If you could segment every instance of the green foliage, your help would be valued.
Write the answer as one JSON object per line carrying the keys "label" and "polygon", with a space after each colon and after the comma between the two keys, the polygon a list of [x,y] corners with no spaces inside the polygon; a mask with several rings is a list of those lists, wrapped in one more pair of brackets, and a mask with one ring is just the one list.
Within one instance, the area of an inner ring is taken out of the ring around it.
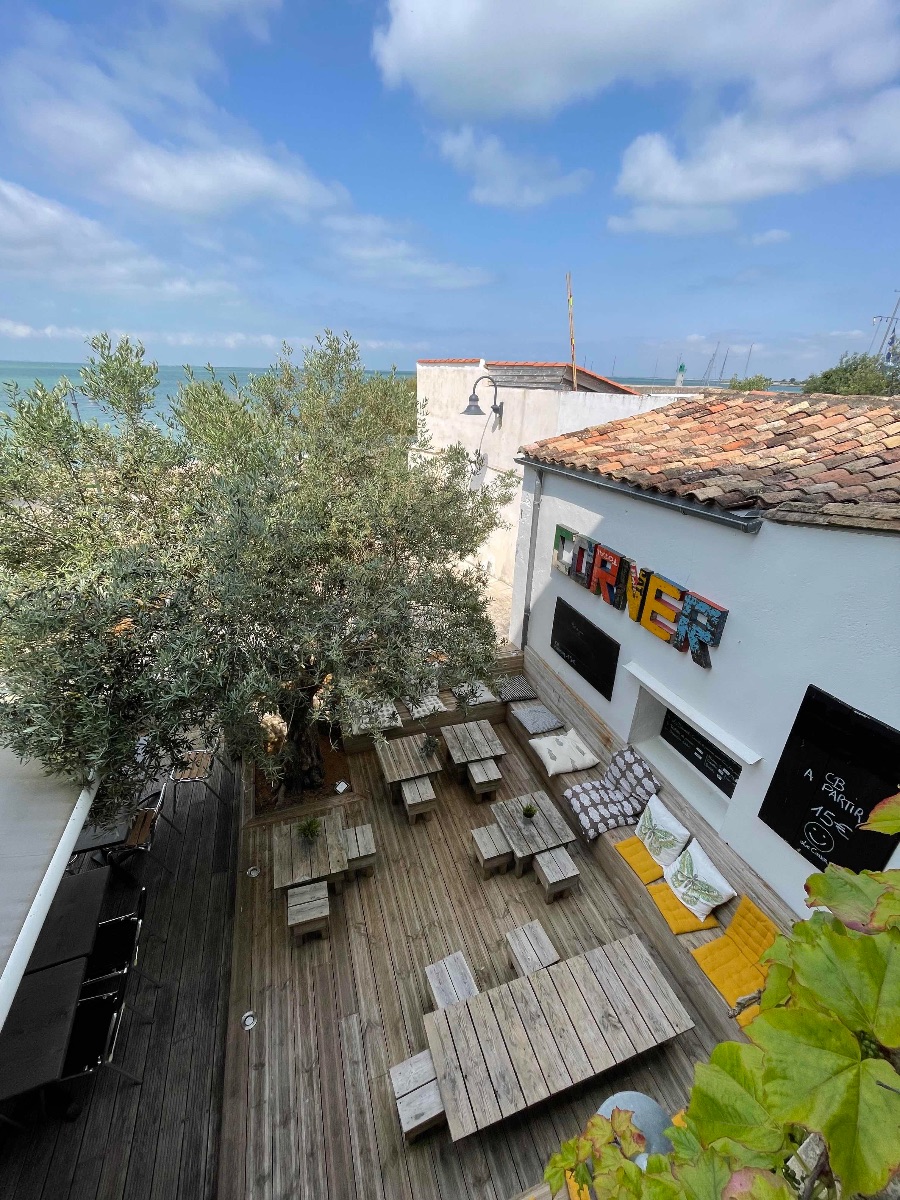
{"label": "green foliage", "polygon": [[[900,896],[900,870],[861,875],[831,867],[806,883],[810,906],[833,905],[833,913],[820,911],[777,940],[764,956],[769,971],[759,1014],[746,1028],[751,1044],[726,1042],[716,1047],[707,1063],[698,1063],[683,1125],[667,1131],[674,1148],[669,1156],[651,1156],[646,1171],[638,1176],[619,1143],[597,1154],[587,1133],[564,1146],[564,1160],[552,1159],[546,1177],[553,1187],[561,1170],[592,1186],[595,1196],[621,1200],[795,1200],[802,1183],[791,1168],[797,1148],[813,1133],[822,1136],[825,1149],[804,1190],[804,1200],[880,1192],[900,1168],[900,922],[872,921]],[[884,809],[877,820],[887,823],[896,818],[896,806]]]}
{"label": "green foliage", "polygon": [[322,823],[320,819],[315,817],[310,817],[298,823],[297,827],[301,837],[308,840],[314,840],[319,836],[322,830]]}
{"label": "green foliage", "polygon": [[843,353],[837,365],[807,379],[803,387],[806,394],[821,393],[844,395],[895,395],[900,393],[900,368],[885,363],[878,355],[859,353]]}
{"label": "green foliage", "polygon": [[900,833],[900,792],[880,802],[873,808],[867,821],[860,828],[892,835]]}
{"label": "green foliage", "polygon": [[[304,735],[318,718],[339,722],[357,704],[383,697],[421,697],[438,682],[447,687],[483,676],[493,657],[494,633],[486,608],[484,576],[469,563],[499,518],[515,484],[507,476],[474,491],[462,446],[411,458],[416,411],[410,382],[389,374],[366,377],[353,341],[327,333],[295,365],[288,350],[274,366],[242,386],[214,375],[186,378],[164,427],[152,415],[156,370],[139,345],[98,338],[80,384],[13,394],[0,450],[0,742],[84,783],[93,771],[104,779],[93,816],[111,818],[164,764],[223,730],[229,751],[260,765],[274,781],[300,769]],[[101,406],[103,421],[81,423],[74,408],[80,395]],[[288,736],[273,741],[259,721],[275,714],[284,720]]]}
{"label": "green foliage", "polygon": [[757,374],[740,380],[736,375],[732,377],[729,383],[729,389],[737,391],[766,391],[770,388],[773,381],[771,377],[768,377],[762,374]]}
{"label": "green foliage", "polygon": [[522,806],[522,815],[527,819],[533,819],[537,814],[537,808],[534,804],[529,802]]}

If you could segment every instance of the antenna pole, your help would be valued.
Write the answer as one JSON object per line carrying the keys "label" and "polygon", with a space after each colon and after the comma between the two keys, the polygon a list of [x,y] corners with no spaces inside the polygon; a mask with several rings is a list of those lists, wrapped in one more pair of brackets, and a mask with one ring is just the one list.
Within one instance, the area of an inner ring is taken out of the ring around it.
{"label": "antenna pole", "polygon": [[568,311],[569,329],[573,385],[573,390],[577,390],[577,373],[576,348],[574,322],[573,291],[572,293],[571,273],[567,271],[566,276]]}
{"label": "antenna pole", "polygon": [[745,367],[745,378],[749,376],[749,364],[753,349],[755,344],[751,344],[747,357]]}
{"label": "antenna pole", "polygon": [[730,350],[730,345],[726,350],[722,363],[719,378],[719,382],[723,381],[725,367]]}
{"label": "antenna pole", "polygon": [[900,310],[900,292],[898,292],[898,297],[893,310],[891,317],[886,320],[885,327],[885,331],[879,348],[878,355],[880,359],[883,355],[885,346],[891,331],[896,326],[898,319],[898,310]]}

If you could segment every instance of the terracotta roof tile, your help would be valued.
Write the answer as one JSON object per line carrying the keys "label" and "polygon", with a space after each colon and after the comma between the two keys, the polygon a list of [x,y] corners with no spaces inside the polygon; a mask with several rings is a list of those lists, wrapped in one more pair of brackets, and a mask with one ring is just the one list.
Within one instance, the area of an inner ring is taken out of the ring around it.
{"label": "terracotta roof tile", "polygon": [[566,466],[589,475],[599,475],[675,497],[689,498],[722,510],[756,508],[769,520],[900,532],[900,398],[811,396],[799,398],[793,393],[716,393],[689,398],[622,420],[549,439],[522,448],[523,455],[534,462]]}

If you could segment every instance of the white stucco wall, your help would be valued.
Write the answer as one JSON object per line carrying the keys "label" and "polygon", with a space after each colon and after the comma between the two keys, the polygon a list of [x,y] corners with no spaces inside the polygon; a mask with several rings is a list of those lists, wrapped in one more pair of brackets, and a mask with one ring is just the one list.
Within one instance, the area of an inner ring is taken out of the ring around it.
{"label": "white stucco wall", "polygon": [[[663,742],[657,748],[664,758],[656,764],[701,812],[795,910],[803,914],[803,881],[815,868],[758,818],[758,811],[807,688],[810,683],[892,727],[900,730],[900,673],[895,612],[900,563],[900,539],[888,535],[765,523],[757,534],[749,534],[572,479],[544,472],[535,551],[528,644],[623,739],[642,737],[640,708],[634,720],[642,685],[625,667],[632,662],[675,696],[708,727],[714,726],[760,758],[745,766],[730,801]],[[552,567],[553,540],[558,524],[598,541],[730,610],[720,645],[711,651],[712,666],[708,671]],[[618,673],[611,702],[604,699],[549,647],[556,597],[561,597],[621,644]],[[512,636],[520,636],[535,471],[525,469],[523,517],[513,598]]]}
{"label": "white stucco wall", "polygon": [[[425,422],[436,449],[459,443],[474,454],[480,444],[486,463],[483,479],[511,469],[521,478],[522,470],[514,461],[520,447],[541,439],[648,411],[672,402],[674,395],[648,396],[596,392],[500,387],[498,397],[504,404],[502,424],[488,415],[494,391],[487,381],[479,385],[478,396],[486,417],[462,416],[475,381],[486,372],[474,364],[421,364],[417,364],[417,396],[421,411],[425,404]],[[518,493],[503,515],[508,528],[497,530],[486,543],[482,558],[488,562],[490,573],[509,585],[513,583],[516,535],[520,505]]]}

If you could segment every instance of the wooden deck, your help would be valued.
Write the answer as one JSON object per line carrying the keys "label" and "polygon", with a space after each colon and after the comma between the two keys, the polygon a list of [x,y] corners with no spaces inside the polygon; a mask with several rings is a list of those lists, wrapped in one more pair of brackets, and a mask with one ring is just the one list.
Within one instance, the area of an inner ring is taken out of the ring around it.
{"label": "wooden deck", "polygon": [[[627,1087],[645,1091],[673,1112],[685,1103],[695,1060],[705,1057],[718,1039],[677,980],[667,977],[697,1024],[693,1030],[572,1091],[453,1145],[446,1129],[429,1133],[409,1148],[402,1140],[388,1069],[426,1046],[424,1015],[432,1005],[424,967],[456,951],[463,951],[482,991],[511,979],[505,933],[538,918],[563,959],[634,932],[627,904],[580,842],[571,848],[584,882],[580,893],[548,907],[533,876],[498,875],[483,881],[473,863],[471,829],[491,818],[445,771],[434,779],[439,804],[433,821],[407,826],[401,807],[391,804],[373,750],[351,756],[352,792],[331,802],[346,807],[345,824],[372,823],[379,857],[374,876],[351,882],[332,900],[330,939],[294,947],[287,933],[283,898],[272,889],[272,827],[280,818],[254,820],[241,834],[218,1200],[351,1199],[363,1194],[388,1200],[505,1200],[540,1181],[546,1160],[564,1138],[572,1136],[610,1093]],[[506,725],[495,727],[505,747],[500,800],[543,787]],[[249,1033],[240,1029],[239,1015],[252,1008],[259,1022]],[[255,879],[245,873],[254,864],[261,870]]]}
{"label": "wooden deck", "polygon": [[[228,982],[230,962],[237,822],[235,818],[238,789],[227,770],[218,779],[221,802],[197,783],[179,789],[179,824],[187,823],[183,836],[160,822],[153,851],[172,869],[172,876],[147,856],[135,856],[133,873],[149,892],[142,942],[142,966],[164,983],[158,991],[137,978],[129,984],[128,999],[154,1018],[149,1024],[128,1009],[120,1032],[115,1061],[144,1079],[138,1086],[108,1071],[70,1085],[73,1097],[84,1103],[80,1117],[70,1122],[33,1112],[25,1134],[0,1125],[0,1197],[7,1200],[212,1200],[216,1195]],[[117,884],[109,890],[107,917],[127,910],[134,890]]]}

